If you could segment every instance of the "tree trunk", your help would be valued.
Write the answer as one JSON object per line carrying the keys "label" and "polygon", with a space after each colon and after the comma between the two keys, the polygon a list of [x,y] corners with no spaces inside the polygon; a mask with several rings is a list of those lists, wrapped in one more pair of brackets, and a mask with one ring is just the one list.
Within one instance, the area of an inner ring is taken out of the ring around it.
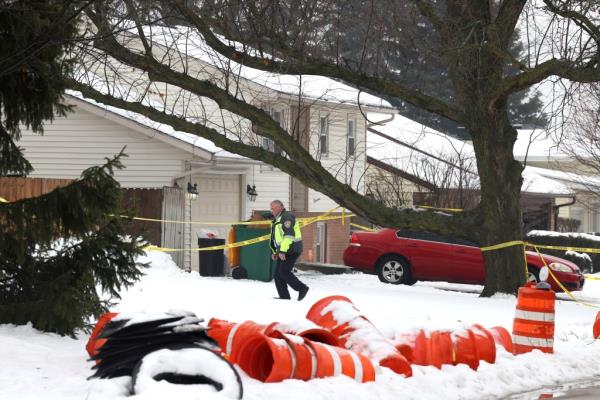
{"label": "tree trunk", "polygon": [[[478,134],[473,136],[473,143],[478,153],[477,161],[481,187],[481,242],[488,246],[500,244],[522,239],[522,215],[520,197],[522,179],[521,175],[523,167],[513,157],[513,146],[518,133],[509,123],[506,109],[497,111],[492,116],[488,113],[479,113]],[[497,292],[516,293],[518,289],[526,280],[524,253],[522,245],[514,245],[483,252],[485,264],[485,285],[481,296],[488,297]]]}

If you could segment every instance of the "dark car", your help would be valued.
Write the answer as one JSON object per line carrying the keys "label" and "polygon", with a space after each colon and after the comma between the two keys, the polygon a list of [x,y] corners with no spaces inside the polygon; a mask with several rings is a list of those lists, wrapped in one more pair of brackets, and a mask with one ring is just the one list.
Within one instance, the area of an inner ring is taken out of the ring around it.
{"label": "dark car", "polygon": [[[485,279],[484,262],[481,250],[473,243],[460,239],[450,238],[434,233],[403,230],[384,229],[376,232],[356,232],[351,235],[350,243],[343,255],[345,265],[370,273],[376,273],[382,282],[394,284],[414,284],[417,280],[438,281],[473,284],[483,284]],[[542,253],[543,258],[554,274],[569,291],[582,290],[584,278],[577,265],[567,260]],[[539,270],[545,265],[536,252],[527,251],[528,281],[538,281]],[[553,290],[562,291],[551,276],[548,280]]]}

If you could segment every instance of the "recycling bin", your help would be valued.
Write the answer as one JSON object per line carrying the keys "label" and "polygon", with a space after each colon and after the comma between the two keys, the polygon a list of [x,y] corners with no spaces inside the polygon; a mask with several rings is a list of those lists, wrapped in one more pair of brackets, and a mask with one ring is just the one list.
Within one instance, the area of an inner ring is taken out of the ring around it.
{"label": "recycling bin", "polygon": [[[273,263],[271,259],[271,251],[269,245],[269,240],[240,247],[240,255],[239,260],[240,264],[247,272],[247,278],[267,282],[271,281],[273,277]],[[270,234],[270,229],[258,228],[251,227],[244,225],[235,225],[236,242],[247,240]]]}

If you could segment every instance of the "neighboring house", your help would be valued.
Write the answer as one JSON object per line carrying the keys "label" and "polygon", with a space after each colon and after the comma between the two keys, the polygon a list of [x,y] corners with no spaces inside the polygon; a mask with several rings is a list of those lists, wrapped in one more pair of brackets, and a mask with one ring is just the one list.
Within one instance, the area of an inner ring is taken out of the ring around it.
{"label": "neighboring house", "polygon": [[[556,205],[560,206],[558,217],[557,230],[569,232],[600,232],[600,200],[598,186],[598,178],[594,176],[596,172],[582,165],[564,150],[566,144],[557,140],[544,129],[519,129],[519,135],[514,147],[515,158],[528,166],[538,167],[543,174],[561,182],[570,187],[573,192],[574,197],[556,198]],[[581,152],[582,155],[588,152]]]}
{"label": "neighboring house", "polygon": [[[367,148],[367,193],[379,197],[383,194],[396,197],[384,199],[390,206],[396,198],[397,206],[417,204],[434,204],[441,207],[458,208],[470,208],[478,205],[478,191],[479,185],[473,148],[469,143],[455,139],[397,114],[393,120],[384,121],[381,125],[370,125],[368,129]],[[527,166],[523,172],[522,200],[525,229],[538,229],[553,230],[557,228],[558,216],[581,191],[583,187],[578,182],[585,181],[600,187],[600,180],[580,175],[538,167]],[[377,121],[378,116],[369,114],[369,120]],[[404,192],[400,197],[398,187]]]}
{"label": "neighboring house", "polygon": [[[229,226],[224,223],[248,220],[255,210],[268,210],[270,200],[279,199],[299,216],[317,216],[338,206],[330,198],[305,186],[292,177],[268,165],[224,151],[207,140],[185,132],[179,132],[134,113],[90,101],[73,92],[66,96],[65,102],[76,107],[74,113],[47,124],[43,137],[24,129],[19,145],[25,149],[25,155],[35,169],[30,178],[76,179],[86,167],[103,163],[105,157],[111,157],[124,147],[129,157],[123,160],[126,168],[116,172],[116,178],[146,212],[139,216],[178,222],[146,223],[147,229],[155,232],[148,237],[155,243],[167,247],[188,249],[197,246],[196,238],[208,230],[216,232],[220,238],[226,238]],[[237,73],[236,84],[252,99],[251,103],[265,109],[306,147],[339,180],[364,194],[364,176],[366,161],[366,121],[362,111],[393,112],[386,102],[330,79],[308,76],[298,77],[267,74],[245,69]],[[304,260],[328,263],[342,263],[342,250],[347,246],[349,226],[338,221],[317,222],[304,230],[305,245]],[[245,142],[257,144],[272,151],[278,151],[271,141],[256,135],[248,121],[222,115],[211,101],[201,99],[202,104],[194,105],[204,113],[196,119],[229,135],[235,134]],[[150,102],[162,100],[176,106],[179,98],[170,86],[152,84],[144,101]],[[198,255],[190,252],[172,253],[177,264],[185,269],[198,270]],[[215,74],[214,60],[207,60],[190,51],[196,57],[189,60],[198,69]],[[197,185],[199,199],[191,200],[184,198],[188,185]],[[246,191],[253,186],[257,193],[255,201],[250,201]],[[200,226],[181,223],[191,221],[204,222]]]}

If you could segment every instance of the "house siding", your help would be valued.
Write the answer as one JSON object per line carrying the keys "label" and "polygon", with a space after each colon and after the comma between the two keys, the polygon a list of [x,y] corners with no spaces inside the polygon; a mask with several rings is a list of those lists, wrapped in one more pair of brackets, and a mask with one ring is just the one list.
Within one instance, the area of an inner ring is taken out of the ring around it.
{"label": "house siding", "polygon": [[[335,107],[326,105],[314,104],[311,109],[311,132],[309,150],[321,163],[328,171],[340,181],[347,184],[360,193],[364,193],[364,178],[366,163],[366,121],[356,107]],[[308,208],[310,212],[325,212],[337,207],[337,203],[328,197],[313,189],[309,189],[308,198]],[[325,155],[319,154],[319,139],[320,117],[327,114],[329,118],[329,152]],[[356,121],[356,148],[354,156],[348,158],[347,143],[347,122],[350,117]]]}
{"label": "house siding", "polygon": [[128,157],[122,159],[125,169],[115,171],[115,176],[124,188],[158,188],[173,185],[173,177],[181,173],[185,160],[190,158],[190,154],[107,119],[77,107],[66,117],[58,117],[52,122],[45,125],[43,136],[26,129],[22,130],[22,138],[17,144],[24,148],[24,153],[35,169],[29,177],[75,179],[81,175],[82,171],[91,166],[103,164],[106,157],[111,157],[120,152],[123,146]]}

